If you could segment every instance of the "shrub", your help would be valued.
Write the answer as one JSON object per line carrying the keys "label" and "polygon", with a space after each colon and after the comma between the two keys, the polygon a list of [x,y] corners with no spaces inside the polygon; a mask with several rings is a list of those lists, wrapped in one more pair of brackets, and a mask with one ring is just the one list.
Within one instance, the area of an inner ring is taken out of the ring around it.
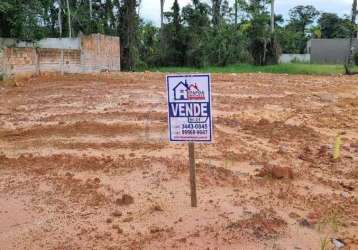
{"label": "shrub", "polygon": [[358,52],[355,52],[353,57],[355,65],[358,65]]}

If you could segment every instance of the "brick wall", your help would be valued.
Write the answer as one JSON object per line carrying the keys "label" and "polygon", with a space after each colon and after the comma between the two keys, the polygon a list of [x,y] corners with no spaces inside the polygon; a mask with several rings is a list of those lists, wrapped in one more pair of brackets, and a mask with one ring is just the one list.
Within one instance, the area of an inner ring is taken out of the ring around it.
{"label": "brick wall", "polygon": [[60,72],[62,70],[67,73],[77,73],[81,72],[81,55],[80,50],[63,50],[63,65],[62,62],[62,49],[38,49],[39,69],[40,72]]}
{"label": "brick wall", "polygon": [[3,52],[3,68],[5,75],[29,75],[37,73],[37,56],[36,49],[30,48],[5,48]]}
{"label": "brick wall", "polygon": [[55,72],[76,73],[88,73],[104,71],[120,71],[120,49],[119,38],[96,34],[94,35],[81,37],[81,48],[79,49],[42,48],[4,48],[1,58],[1,49],[0,52],[0,72],[3,71],[6,76],[32,75],[44,72]]}
{"label": "brick wall", "polygon": [[94,35],[83,37],[81,40],[81,60],[84,72],[91,72],[95,71],[108,70],[113,71],[120,70],[120,46],[119,37],[106,36],[99,34],[92,34]]}

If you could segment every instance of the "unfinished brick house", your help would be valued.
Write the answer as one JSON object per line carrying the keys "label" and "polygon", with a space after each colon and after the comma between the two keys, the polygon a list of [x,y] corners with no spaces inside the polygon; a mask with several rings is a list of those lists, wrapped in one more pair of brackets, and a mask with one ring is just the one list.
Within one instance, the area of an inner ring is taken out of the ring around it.
{"label": "unfinished brick house", "polygon": [[50,38],[41,40],[35,43],[18,42],[17,40],[0,38],[0,73],[6,77],[21,76],[39,74],[42,72],[75,73],[92,73],[104,71],[120,71],[120,43],[118,37],[107,36],[99,34],[93,34],[89,36],[82,36],[78,38]]}

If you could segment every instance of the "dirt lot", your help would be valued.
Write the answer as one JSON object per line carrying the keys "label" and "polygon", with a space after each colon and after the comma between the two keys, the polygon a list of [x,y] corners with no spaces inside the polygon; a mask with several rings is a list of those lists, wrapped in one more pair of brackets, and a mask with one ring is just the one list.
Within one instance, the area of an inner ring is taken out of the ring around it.
{"label": "dirt lot", "polygon": [[[0,249],[255,249],[332,249],[332,238],[343,241],[346,249],[358,249],[358,77],[337,76],[333,77],[244,74],[213,75],[213,103],[215,143],[196,145],[199,207],[195,209],[190,208],[187,149],[185,144],[169,144],[167,138],[167,120],[164,75],[157,73],[124,74],[92,76],[41,77],[16,82],[17,87],[0,87]],[[335,140],[338,134],[342,134],[341,159],[334,161],[332,155]]]}

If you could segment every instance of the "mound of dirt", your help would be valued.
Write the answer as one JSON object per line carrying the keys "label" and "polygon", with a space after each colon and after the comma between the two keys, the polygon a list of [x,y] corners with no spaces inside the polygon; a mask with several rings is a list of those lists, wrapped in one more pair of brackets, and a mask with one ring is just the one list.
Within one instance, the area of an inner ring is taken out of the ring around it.
{"label": "mound of dirt", "polygon": [[269,176],[276,179],[292,179],[294,178],[294,174],[292,168],[288,167],[282,167],[270,165],[265,165],[259,172],[257,175],[257,176],[262,177]]}

